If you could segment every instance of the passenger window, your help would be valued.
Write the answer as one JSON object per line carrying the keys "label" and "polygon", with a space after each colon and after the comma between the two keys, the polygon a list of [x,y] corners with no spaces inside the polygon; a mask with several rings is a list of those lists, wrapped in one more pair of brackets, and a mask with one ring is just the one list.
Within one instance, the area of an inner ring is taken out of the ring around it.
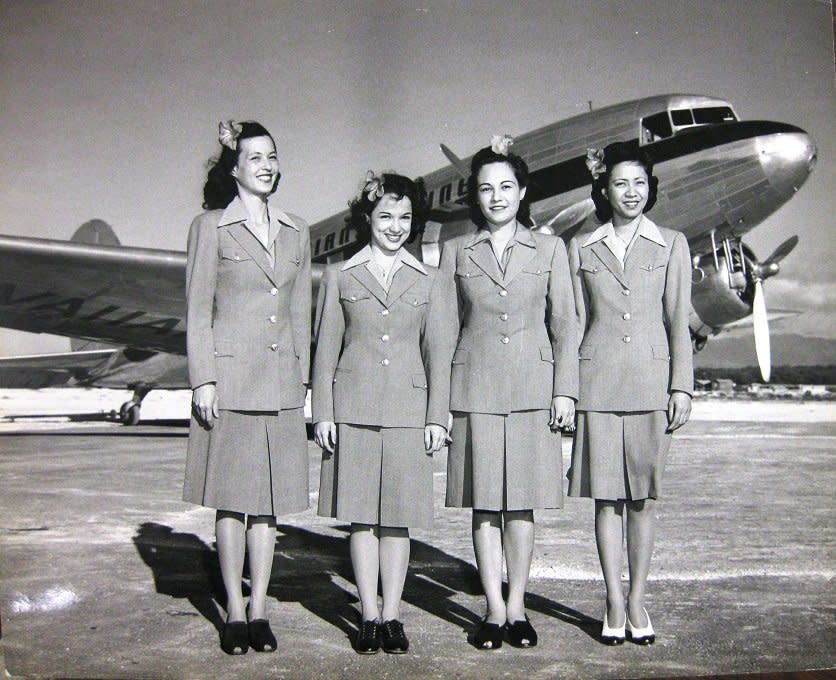
{"label": "passenger window", "polygon": [[730,122],[735,122],[735,117],[732,111],[729,107],[706,107],[708,108],[695,109],[693,111],[695,123],[700,124],[718,124]]}
{"label": "passenger window", "polygon": [[693,117],[689,109],[671,110],[671,118],[674,126],[682,126],[693,125],[694,123]]}

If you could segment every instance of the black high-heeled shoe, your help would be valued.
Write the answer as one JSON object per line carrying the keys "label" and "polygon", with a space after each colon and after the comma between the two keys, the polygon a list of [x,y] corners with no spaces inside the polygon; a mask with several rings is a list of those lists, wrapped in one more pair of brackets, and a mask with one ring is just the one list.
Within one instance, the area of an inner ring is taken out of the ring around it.
{"label": "black high-heeled shoe", "polygon": [[489,623],[485,617],[482,621],[474,636],[474,644],[477,648],[485,650],[493,650],[498,649],[502,646],[503,640],[503,627],[499,624]]}
{"label": "black high-heeled shoe", "polygon": [[249,639],[247,622],[242,621],[225,622],[221,638],[221,647],[224,652],[230,655],[242,655],[247,653],[249,646]]}
{"label": "black high-heeled shoe", "polygon": [[538,636],[527,615],[524,620],[519,620],[512,623],[508,621],[505,625],[505,630],[510,644],[515,647],[527,648],[536,646],[538,641]]}
{"label": "black high-heeled shoe", "polygon": [[256,619],[248,622],[248,633],[250,646],[257,652],[274,652],[277,648],[277,641],[271,629],[267,619]]}

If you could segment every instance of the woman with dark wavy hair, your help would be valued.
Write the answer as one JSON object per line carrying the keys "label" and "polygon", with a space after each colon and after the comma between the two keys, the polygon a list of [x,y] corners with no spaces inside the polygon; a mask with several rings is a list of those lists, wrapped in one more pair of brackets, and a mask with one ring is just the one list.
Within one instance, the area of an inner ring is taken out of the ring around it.
{"label": "woman with dark wavy hair", "polygon": [[[636,144],[617,142],[601,150],[590,150],[587,163],[593,177],[592,196],[601,228],[573,237],[568,248],[581,341],[579,349],[580,392],[577,407],[577,431],[573,447],[569,495],[595,498],[595,536],[607,593],[600,640],[607,644],[622,644],[627,636],[636,644],[651,644],[656,636],[644,603],[655,529],[655,502],[661,491],[662,476],[672,433],[689,419],[693,378],[689,322],[691,266],[687,241],[683,233],[657,226],[645,214],[656,201],[657,181],[651,159]],[[625,512],[630,587],[626,607],[621,582],[623,530]]]}
{"label": "woman with dark wavy hair", "polygon": [[[318,514],[350,522],[350,553],[361,605],[361,626],[353,647],[362,654],[406,652],[409,645],[400,616],[400,603],[408,566],[410,547],[409,528],[430,528],[433,517],[433,455],[445,444],[449,394],[449,341],[455,321],[436,269],[419,261],[403,247],[423,223],[425,199],[422,185],[394,172],[376,176],[370,172],[357,198],[350,203],[350,223],[357,228],[363,248],[349,260],[328,266],[320,288],[317,312],[312,402],[315,440],[323,449]],[[378,580],[382,587],[382,609],[378,603]]]}
{"label": "woman with dark wavy hair", "polygon": [[[458,313],[457,345],[452,360],[450,407],[453,421],[447,471],[447,507],[472,507],[472,536],[479,574],[486,598],[487,612],[473,639],[478,649],[498,649],[505,640],[518,647],[534,647],[539,639],[525,611],[525,598],[534,546],[534,508],[560,508],[563,500],[560,428],[568,427],[573,420],[577,388],[576,327],[565,245],[558,237],[531,231],[526,200],[528,169],[524,159],[508,150],[512,139],[497,136],[490,147],[483,148],[472,157],[468,197],[477,231],[445,242],[440,267],[453,292],[450,304]],[[503,554],[508,578],[507,601],[502,594]]]}
{"label": "woman with dark wavy hair", "polygon": [[[266,594],[272,569],[277,515],[298,512],[308,507],[307,443],[303,410],[309,366],[311,287],[309,230],[304,221],[281,210],[273,197],[281,174],[274,139],[262,125],[253,121],[238,123],[230,121],[219,126],[220,155],[211,166],[204,189],[204,213],[195,218],[189,232],[187,256],[187,347],[190,384],[193,390],[192,411],[183,499],[216,509],[216,532],[219,560],[226,593],[226,620],[220,645],[227,654],[244,654],[250,647],[259,652],[275,651],[277,643],[266,616]],[[250,597],[246,608],[241,587],[245,554],[249,557]]]}

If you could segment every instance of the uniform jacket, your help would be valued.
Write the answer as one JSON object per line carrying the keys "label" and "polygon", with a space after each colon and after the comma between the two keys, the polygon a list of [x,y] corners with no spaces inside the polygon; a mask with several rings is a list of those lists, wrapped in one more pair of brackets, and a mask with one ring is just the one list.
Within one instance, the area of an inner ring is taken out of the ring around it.
{"label": "uniform jacket", "polygon": [[192,223],[189,234],[187,258],[187,346],[190,384],[193,388],[212,381],[217,384],[220,408],[238,410],[276,410],[304,406],[309,369],[311,289],[310,242],[308,227],[301,219],[287,215],[269,202],[271,242],[275,242],[274,263],[261,243],[247,227],[248,214],[237,196],[225,210],[214,210],[199,215]]}
{"label": "uniform jacket", "polygon": [[536,233],[518,225],[506,271],[502,276],[486,230],[452,239],[444,244],[440,269],[455,294],[450,306],[458,306],[460,329],[451,370],[451,411],[506,414],[512,411],[549,408],[553,396],[577,397],[578,380],[576,323],[566,251],[563,241],[555,236]]}
{"label": "uniform jacket", "polygon": [[580,377],[580,394],[577,409],[596,411],[641,411],[666,409],[670,392],[676,390],[691,393],[693,389],[692,348],[688,325],[691,273],[689,249],[684,235],[676,231],[658,227],[645,216],[623,266],[603,241],[612,223],[607,223],[591,234],[577,235],[570,241],[569,252],[578,322],[582,338],[579,349]]}
{"label": "uniform jacket", "polygon": [[395,273],[387,294],[365,265],[371,256],[368,246],[346,262],[332,265],[326,269],[319,293],[316,317],[316,350],[313,368],[312,412],[314,422],[328,421],[386,427],[423,427],[430,422],[447,427],[449,404],[449,362],[455,325],[455,312],[450,310],[436,269],[422,263],[402,250],[402,266]]}

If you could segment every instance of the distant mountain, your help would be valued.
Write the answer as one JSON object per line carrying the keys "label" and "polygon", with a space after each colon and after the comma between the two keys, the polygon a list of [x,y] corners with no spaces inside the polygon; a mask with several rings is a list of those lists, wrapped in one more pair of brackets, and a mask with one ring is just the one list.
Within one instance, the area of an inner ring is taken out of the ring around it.
{"label": "distant mountain", "polygon": [[[819,366],[836,364],[836,339],[804,336],[793,334],[771,335],[772,366]],[[751,333],[737,332],[732,335],[709,338],[705,348],[694,356],[695,367],[718,368],[737,368],[757,365],[753,337]]]}

